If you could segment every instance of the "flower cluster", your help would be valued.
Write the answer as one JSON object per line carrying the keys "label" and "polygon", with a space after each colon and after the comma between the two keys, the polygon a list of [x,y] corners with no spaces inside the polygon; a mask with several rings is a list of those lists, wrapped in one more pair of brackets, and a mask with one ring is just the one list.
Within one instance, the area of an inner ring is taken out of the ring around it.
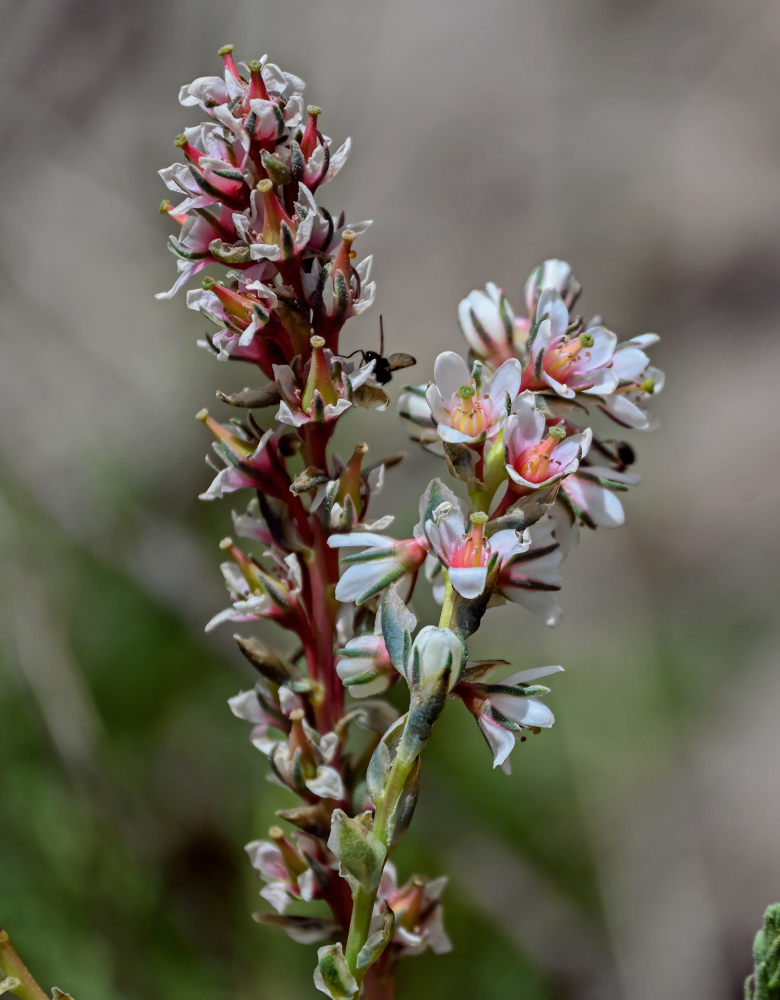
{"label": "flower cluster", "polygon": [[[203,343],[217,359],[249,362],[263,383],[218,398],[241,415],[221,423],[204,409],[197,416],[213,437],[213,479],[201,495],[207,501],[249,490],[248,506],[233,514],[234,536],[221,541],[229,605],[208,623],[271,621],[293,636],[284,655],[255,635],[234,637],[257,675],[255,686],[230,700],[233,714],[251,724],[251,741],[268,761],[269,777],[297,798],[297,805],[280,811],[266,838],[246,847],[272,911],[256,915],[301,942],[319,944],[315,986],[330,997],[389,997],[396,966],[404,956],[450,948],[441,918],[445,880],[414,876],[401,886],[389,857],[411,820],[420,786],[421,753],[445,704],[459,700],[475,718],[497,765],[507,770],[514,745],[554,723],[538,680],[562,668],[537,666],[514,672],[507,662],[472,660],[468,643],[491,607],[511,601],[553,626],[560,618],[561,565],[581,526],[612,526],[624,520],[619,494],[635,481],[629,444],[596,438],[588,416],[595,407],[623,427],[650,428],[646,404],[663,383],[644,352],[654,339],[650,334],[622,343],[596,320],[586,324],[572,311],[580,289],[567,264],[547,260],[525,283],[525,315],[517,315],[494,284],[462,301],[458,315],[472,354],[467,360],[450,350],[438,356],[430,384],[406,388],[399,409],[424,447],[442,458],[461,495],[436,477],[421,494],[418,522],[405,538],[386,535],[394,518],[373,515],[373,502],[398,455],[369,464],[364,441],[344,460],[329,449],[336,423],[356,405],[385,409],[392,370],[415,363],[409,355],[341,350],[341,330],[374,301],[370,256],[358,262],[354,245],[368,223],[352,224],[322,207],[319,194],[347,160],[349,140],[337,148],[320,129],[321,110],[303,102],[304,82],[265,60],[237,63],[229,45],[221,50],[224,75],[200,78],[181,90],[180,101],[209,118],[175,140],[183,159],[160,173],[178,201],[161,207],[178,228],[169,241],[180,272],[166,299],[202,271],[200,286],[187,293],[187,304],[215,325]],[[442,608],[438,623],[419,626],[412,606],[418,586],[429,587]],[[381,696],[396,683],[409,688],[408,710],[402,714]],[[331,916],[287,912],[291,905],[325,902]]]}
{"label": "flower cluster", "polygon": [[555,537],[566,554],[577,537],[577,526],[612,527],[624,523],[624,511],[618,495],[640,480],[629,470],[634,461],[634,450],[625,440],[596,438],[591,427],[583,423],[597,409],[622,428],[648,430],[656,424],[646,405],[663,388],[664,374],[651,365],[646,350],[659,339],[648,333],[622,342],[596,318],[587,323],[573,311],[582,289],[567,263],[551,259],[534,269],[525,284],[525,314],[517,314],[502,291],[493,284],[471,292],[458,306],[460,325],[470,349],[469,362],[449,351],[438,356],[431,385],[408,387],[400,402],[400,411],[415,439],[432,452],[444,455],[452,474],[468,483],[473,502],[498,522],[524,499],[535,494],[547,507],[555,528]]}

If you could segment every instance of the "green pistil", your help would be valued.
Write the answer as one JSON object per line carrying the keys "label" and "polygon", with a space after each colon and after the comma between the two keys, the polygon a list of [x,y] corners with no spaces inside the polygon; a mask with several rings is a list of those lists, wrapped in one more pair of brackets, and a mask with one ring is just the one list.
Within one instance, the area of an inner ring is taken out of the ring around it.
{"label": "green pistil", "polygon": [[564,426],[560,425],[555,425],[549,428],[549,436],[560,441],[566,437],[566,430]]}
{"label": "green pistil", "polygon": [[595,343],[595,339],[592,334],[586,331],[582,333],[579,337],[580,344],[585,348],[592,348]]}
{"label": "green pistil", "polygon": [[477,390],[473,385],[464,385],[457,390],[457,394],[461,399],[466,400],[473,398],[476,394]]}

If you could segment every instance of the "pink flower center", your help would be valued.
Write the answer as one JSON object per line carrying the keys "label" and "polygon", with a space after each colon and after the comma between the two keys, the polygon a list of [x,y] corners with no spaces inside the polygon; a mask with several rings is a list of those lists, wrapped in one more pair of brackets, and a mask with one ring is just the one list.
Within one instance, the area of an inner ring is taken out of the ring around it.
{"label": "pink flower center", "polygon": [[487,519],[485,515],[473,514],[472,518],[473,528],[471,532],[462,536],[456,544],[449,558],[449,564],[451,568],[482,568],[489,562],[491,551],[490,544],[484,536],[484,524]]}
{"label": "pink flower center", "polygon": [[559,425],[555,425],[549,429],[548,437],[535,446],[523,452],[515,463],[516,470],[527,481],[533,483],[542,483],[556,474],[563,464],[553,457],[555,448],[566,435],[565,428]]}
{"label": "pink flower center", "polygon": [[564,340],[557,346],[553,348],[545,355],[544,362],[545,371],[552,377],[558,381],[562,381],[570,372],[573,365],[578,359],[581,352],[585,349],[588,358],[587,349],[594,347],[595,340],[592,335],[586,331],[573,340]]}

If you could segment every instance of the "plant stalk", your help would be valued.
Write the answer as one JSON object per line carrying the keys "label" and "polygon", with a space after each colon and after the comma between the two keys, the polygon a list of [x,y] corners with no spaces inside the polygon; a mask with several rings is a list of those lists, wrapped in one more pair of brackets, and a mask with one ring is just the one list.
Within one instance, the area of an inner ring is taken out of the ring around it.
{"label": "plant stalk", "polygon": [[13,946],[6,931],[0,928],[0,969],[6,976],[18,980],[20,985],[16,987],[13,992],[20,1000],[51,1000],[35,980],[23,962]]}

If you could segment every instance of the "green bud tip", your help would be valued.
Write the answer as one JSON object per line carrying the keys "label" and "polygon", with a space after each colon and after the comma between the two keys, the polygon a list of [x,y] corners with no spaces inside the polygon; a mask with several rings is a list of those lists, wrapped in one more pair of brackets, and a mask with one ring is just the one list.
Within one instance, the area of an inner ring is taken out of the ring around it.
{"label": "green bud tip", "polygon": [[223,551],[229,550],[234,544],[233,539],[229,536],[227,536],[221,540],[219,544],[219,548]]}
{"label": "green bud tip", "polygon": [[476,388],[472,385],[465,385],[460,387],[457,391],[457,395],[462,399],[466,400],[471,398],[476,395]]}
{"label": "green bud tip", "polygon": [[211,276],[207,276],[202,279],[202,288],[205,290],[211,290],[217,283],[215,279]]}
{"label": "green bud tip", "polygon": [[174,143],[175,147],[180,148],[184,147],[187,143],[187,138],[183,133],[176,136]]}
{"label": "green bud tip", "polygon": [[205,408],[201,408],[195,415],[197,420],[204,422],[208,419],[209,415],[209,411]]}
{"label": "green bud tip", "polygon": [[318,117],[322,113],[322,109],[314,105],[307,105],[307,111],[308,115],[312,117]]}
{"label": "green bud tip", "polygon": [[258,60],[253,60],[248,63],[248,66],[251,72],[257,72],[261,71],[262,67],[262,63]]}
{"label": "green bud tip", "polygon": [[257,184],[257,189],[264,195],[268,193],[272,190],[274,186],[272,180],[265,178],[260,180]]}
{"label": "green bud tip", "polygon": [[559,440],[565,439],[567,433],[565,427],[561,425],[555,425],[549,428],[549,436]]}
{"label": "green bud tip", "polygon": [[159,210],[160,214],[167,214],[172,207],[172,203],[167,199],[165,199],[161,202]]}
{"label": "green bud tip", "polygon": [[221,57],[231,54],[234,50],[234,44],[227,44],[222,46],[218,50],[218,55]]}
{"label": "green bud tip", "polygon": [[595,338],[589,332],[585,331],[580,335],[579,340],[581,344],[584,348],[592,348],[595,343]]}
{"label": "green bud tip", "polygon": [[311,347],[316,350],[324,348],[326,342],[324,338],[318,335],[311,336],[310,343]]}
{"label": "green bud tip", "polygon": [[482,511],[478,511],[471,513],[470,518],[471,523],[475,525],[484,525],[489,519],[488,514]]}

